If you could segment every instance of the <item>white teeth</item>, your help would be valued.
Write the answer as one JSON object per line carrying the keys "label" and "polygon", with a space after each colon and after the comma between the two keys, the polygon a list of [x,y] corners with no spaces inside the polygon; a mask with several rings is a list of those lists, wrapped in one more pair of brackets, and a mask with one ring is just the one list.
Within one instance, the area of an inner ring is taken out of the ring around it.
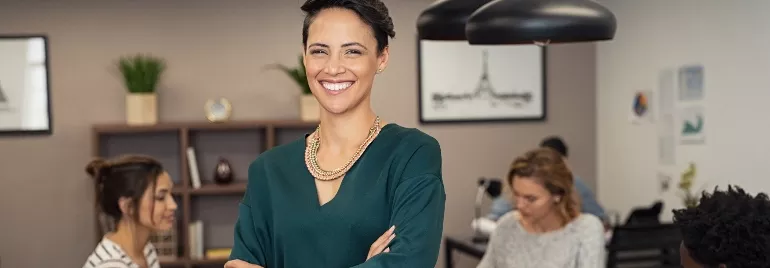
{"label": "white teeth", "polygon": [[323,87],[329,90],[333,91],[337,91],[345,89],[351,86],[352,84],[352,82],[332,83],[326,82],[322,82]]}

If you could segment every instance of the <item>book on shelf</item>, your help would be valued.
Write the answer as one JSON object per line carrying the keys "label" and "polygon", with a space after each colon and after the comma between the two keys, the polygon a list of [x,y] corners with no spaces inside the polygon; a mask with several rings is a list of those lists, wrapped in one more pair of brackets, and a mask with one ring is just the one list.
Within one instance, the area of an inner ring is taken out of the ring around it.
{"label": "book on shelf", "polygon": [[189,224],[188,230],[189,234],[190,256],[191,259],[202,259],[205,257],[204,250],[203,221],[197,220],[193,221]]}
{"label": "book on shelf", "polygon": [[191,183],[193,189],[199,189],[201,186],[200,171],[199,173],[198,163],[195,151],[195,149],[191,146],[186,149],[190,177]]}

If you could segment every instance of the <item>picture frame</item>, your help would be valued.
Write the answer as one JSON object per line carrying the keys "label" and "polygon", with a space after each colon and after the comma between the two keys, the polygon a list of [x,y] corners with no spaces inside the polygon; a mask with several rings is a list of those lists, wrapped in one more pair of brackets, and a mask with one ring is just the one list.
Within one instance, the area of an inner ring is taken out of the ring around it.
{"label": "picture frame", "polygon": [[0,64],[0,136],[15,135],[49,135],[53,134],[51,102],[49,39],[47,35],[41,34],[23,34],[9,35],[0,35],[0,54],[4,60]]}
{"label": "picture frame", "polygon": [[419,124],[463,123],[506,122],[532,122],[545,121],[547,117],[547,52],[545,47],[534,45],[513,45],[507,46],[485,45],[471,45],[465,41],[443,41],[423,40],[417,39],[418,99]]}

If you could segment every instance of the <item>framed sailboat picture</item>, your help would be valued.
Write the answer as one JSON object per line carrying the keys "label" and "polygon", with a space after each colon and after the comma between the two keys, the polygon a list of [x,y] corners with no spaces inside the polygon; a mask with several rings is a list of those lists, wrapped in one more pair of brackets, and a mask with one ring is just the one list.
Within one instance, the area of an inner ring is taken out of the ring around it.
{"label": "framed sailboat picture", "polygon": [[51,119],[50,91],[48,49],[48,38],[43,35],[0,35],[0,77],[0,135],[20,135],[39,134],[48,135],[52,134]]}
{"label": "framed sailboat picture", "polygon": [[481,122],[502,121],[544,121],[546,117],[546,48],[535,45],[497,46],[485,46],[471,45],[464,41],[446,41],[418,40],[418,85],[419,121],[424,124],[433,123]]}

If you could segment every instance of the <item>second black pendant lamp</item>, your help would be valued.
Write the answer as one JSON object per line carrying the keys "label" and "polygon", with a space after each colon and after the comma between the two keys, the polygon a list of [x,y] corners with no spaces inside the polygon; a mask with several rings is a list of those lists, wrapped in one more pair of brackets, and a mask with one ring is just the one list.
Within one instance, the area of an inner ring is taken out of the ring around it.
{"label": "second black pendant lamp", "polygon": [[603,6],[592,0],[494,0],[478,8],[467,20],[465,27],[466,38],[470,44],[481,45],[530,44],[567,43],[610,40],[614,38],[616,30],[616,19],[613,13]]}
{"label": "second black pendant lamp", "polygon": [[420,14],[417,23],[418,35],[420,39],[433,40],[466,40],[466,23],[469,16],[479,8],[492,0],[439,0],[431,5]]}

